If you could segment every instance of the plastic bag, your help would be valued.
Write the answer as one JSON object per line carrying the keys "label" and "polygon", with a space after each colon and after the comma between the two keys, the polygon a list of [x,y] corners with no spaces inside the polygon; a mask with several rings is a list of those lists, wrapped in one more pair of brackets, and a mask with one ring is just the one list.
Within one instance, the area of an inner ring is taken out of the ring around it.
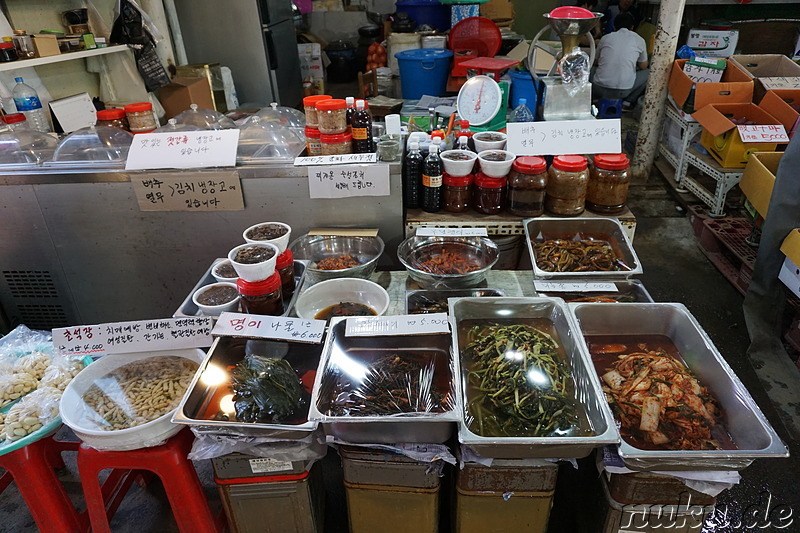
{"label": "plastic bag", "polygon": [[50,422],[56,419],[59,415],[59,406],[61,391],[47,387],[36,390],[28,395],[15,405],[10,408],[5,418],[3,431],[6,441],[13,442],[37,431]]}
{"label": "plastic bag", "polygon": [[51,363],[53,359],[52,355],[38,350],[30,353],[19,358],[15,367],[15,373],[26,373],[32,375],[38,380],[40,380],[44,374],[46,369]]}
{"label": "plastic bag", "polygon": [[573,50],[560,59],[558,63],[558,69],[568,94],[573,97],[583,90],[589,81],[590,67],[589,56],[576,46]]}
{"label": "plastic bag", "polygon": [[0,374],[0,408],[3,407],[36,389],[38,385],[38,379],[33,375],[27,372],[12,370]]}
{"label": "plastic bag", "polygon": [[23,325],[18,326],[8,334],[0,339],[0,355],[19,357],[38,351],[48,354],[52,354],[54,350],[50,332],[33,330]]}
{"label": "plastic bag", "polygon": [[233,399],[237,420],[242,422],[261,423],[283,423],[306,418],[310,399],[310,395],[303,388],[300,380],[291,365],[284,359],[271,358],[249,354],[231,372],[232,383],[231,387],[234,393]]}
{"label": "plastic bag", "polygon": [[327,447],[321,431],[317,431],[303,439],[287,441],[264,437],[242,436],[236,436],[216,434],[196,433],[196,438],[188,458],[192,460],[200,460],[223,456],[232,453],[238,453],[274,459],[278,461],[304,461],[311,460],[315,461],[324,457],[327,451]]}
{"label": "plastic bag", "polygon": [[57,389],[63,392],[67,385],[85,366],[82,360],[71,357],[60,356],[54,358],[51,363],[46,369],[40,381],[39,387],[49,387]]}

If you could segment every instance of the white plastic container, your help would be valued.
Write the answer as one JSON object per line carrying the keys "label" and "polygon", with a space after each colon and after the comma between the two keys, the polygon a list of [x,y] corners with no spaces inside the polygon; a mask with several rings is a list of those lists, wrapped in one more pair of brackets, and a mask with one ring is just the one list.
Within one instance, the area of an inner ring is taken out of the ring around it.
{"label": "white plastic container", "polygon": [[[505,148],[507,140],[507,134],[500,132],[477,132],[472,137],[476,151],[479,153],[486,150],[502,150]],[[498,137],[502,137],[502,140],[489,140]]]}
{"label": "white plastic container", "polygon": [[[445,172],[452,177],[461,177],[466,176],[473,171],[477,158],[477,154],[468,150],[446,150],[440,154],[444,167]],[[454,160],[449,158],[450,155],[466,156],[468,159],[460,160]]]}
{"label": "white plastic container", "polygon": [[198,300],[199,296],[205,292],[215,287],[225,286],[233,288],[238,293],[237,287],[235,283],[225,282],[219,282],[204,286],[196,291],[192,296],[192,300],[202,312],[205,316],[218,316],[223,312],[234,312],[238,311],[239,299],[238,295],[231,301],[227,303],[219,305],[207,305],[201,304]]}
{"label": "white plastic container", "polygon": [[[516,155],[510,152],[503,150],[496,150],[486,150],[478,153],[478,160],[480,161],[481,171],[485,174],[490,177],[498,178],[507,176],[511,169],[513,163],[516,158]],[[486,159],[486,155],[499,153],[504,155],[505,159],[502,161],[493,161]]]}
{"label": "white plastic container", "polygon": [[416,33],[392,33],[388,39],[388,50],[387,54],[388,62],[388,66],[391,70],[393,75],[398,75],[400,74],[398,61],[394,54],[407,50],[422,48],[420,34]]}
{"label": "white plastic container", "polygon": [[225,263],[231,264],[230,259],[223,259],[225,260],[220,260],[214,263],[212,270],[212,275],[216,280],[217,282],[226,283],[224,282],[236,284],[235,283],[238,278],[238,275],[234,277],[226,277],[219,275],[217,271],[217,267]]}
{"label": "white plastic container", "polygon": [[[229,252],[228,257],[232,265],[240,277],[246,281],[251,282],[255,282],[264,280],[271,276],[275,271],[275,267],[278,255],[281,253],[278,247],[273,244],[265,243],[249,243],[235,247]],[[239,250],[250,247],[263,247],[270,248],[274,253],[270,259],[257,263],[249,264],[236,262],[235,258]]]}
{"label": "white plastic container", "polygon": [[295,305],[295,312],[299,318],[312,319],[321,311],[333,305],[343,302],[350,302],[363,304],[373,309],[379,316],[384,314],[389,307],[390,299],[386,290],[378,284],[368,280],[356,278],[339,278],[325,281],[315,284],[300,294]]}
{"label": "white plastic container", "polygon": [[[248,243],[268,243],[277,246],[281,254],[286,251],[291,235],[291,227],[287,224],[280,222],[262,222],[249,227],[242,234],[244,240]],[[253,239],[248,237],[249,232],[262,225],[276,225],[281,226],[287,229],[286,234],[275,239],[261,240]]]}

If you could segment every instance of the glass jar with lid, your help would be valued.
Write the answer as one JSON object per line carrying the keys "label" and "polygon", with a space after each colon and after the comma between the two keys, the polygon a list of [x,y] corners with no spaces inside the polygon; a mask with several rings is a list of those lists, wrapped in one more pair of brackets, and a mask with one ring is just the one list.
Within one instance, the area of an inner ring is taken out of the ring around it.
{"label": "glass jar with lid", "polygon": [[318,118],[316,106],[319,102],[332,99],[332,96],[328,95],[313,95],[304,97],[303,102],[306,121],[306,126],[317,128],[318,126]]}
{"label": "glass jar with lid", "polygon": [[318,124],[317,127],[321,134],[326,135],[333,135],[345,132],[348,128],[346,118],[346,102],[342,99],[330,99],[321,101],[316,104],[317,120]]}
{"label": "glass jar with lid", "polygon": [[586,206],[589,210],[601,214],[618,214],[623,211],[626,205],[630,181],[629,160],[625,153],[618,154],[599,154],[594,157],[587,188],[586,201]]}
{"label": "glass jar with lid", "polygon": [[129,131],[132,133],[147,133],[155,130],[158,126],[153,110],[152,104],[148,102],[142,102],[125,105],[124,110],[128,119]]}
{"label": "glass jar with lid", "polygon": [[240,303],[243,313],[272,316],[281,316],[284,311],[284,306],[282,298],[282,287],[280,272],[275,271],[271,276],[264,280],[253,282],[249,282],[239,277],[236,282],[240,297]]}
{"label": "glass jar with lid", "polygon": [[472,192],[473,178],[472,174],[457,177],[446,174],[443,175],[442,198],[442,207],[444,211],[451,212],[464,212],[469,209]]}
{"label": "glass jar with lid", "polygon": [[352,137],[350,133],[346,132],[334,135],[320,134],[321,148],[321,155],[343,155],[352,153]]}
{"label": "glass jar with lid", "polygon": [[294,274],[294,260],[292,250],[287,249],[279,255],[276,261],[276,270],[280,277],[281,281],[281,288],[282,296],[287,296],[294,293],[296,286]]}
{"label": "glass jar with lid", "polygon": [[478,212],[484,214],[496,214],[502,211],[505,206],[507,178],[505,176],[497,178],[488,176],[482,172],[478,172],[475,177],[473,196],[473,209]]}
{"label": "glass jar with lid", "polygon": [[120,108],[108,108],[106,109],[97,111],[96,115],[97,119],[96,125],[99,126],[115,127],[129,132],[129,128],[125,110]]}
{"label": "glass jar with lid", "polygon": [[545,206],[546,210],[556,215],[571,216],[578,216],[584,211],[588,177],[588,163],[586,157],[579,155],[564,155],[555,157],[549,169],[548,182],[546,187]]}
{"label": "glass jar with lid", "polygon": [[524,156],[516,159],[508,176],[508,201],[507,210],[513,215],[523,217],[537,217],[543,215],[544,207],[545,191],[548,179],[546,159],[536,156]]}

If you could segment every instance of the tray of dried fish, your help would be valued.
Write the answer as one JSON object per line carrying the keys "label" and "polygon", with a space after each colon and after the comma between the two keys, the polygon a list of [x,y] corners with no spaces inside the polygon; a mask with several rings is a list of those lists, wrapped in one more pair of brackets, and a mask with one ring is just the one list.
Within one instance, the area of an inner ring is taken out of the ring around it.
{"label": "tray of dried fish", "polygon": [[788,456],[788,451],[751,396],[689,311],[682,304],[664,303],[638,304],[574,303],[569,307],[585,340],[582,347],[589,357],[619,426],[621,437],[619,453],[627,467],[638,470],[740,470],[757,458]]}
{"label": "tray of dried fish", "polygon": [[320,421],[326,433],[349,442],[360,443],[396,443],[400,442],[437,443],[445,442],[451,435],[459,418],[455,392],[454,366],[450,351],[450,336],[446,334],[404,335],[368,337],[346,336],[347,318],[334,318],[331,323],[314,385],[310,418]]}
{"label": "tray of dried fish", "polygon": [[[611,291],[575,292],[545,291],[537,291],[539,296],[546,297],[555,297],[560,298],[569,303],[647,303],[655,301],[646,289],[642,282],[635,280],[622,280],[620,281],[608,281],[615,286],[615,290]],[[603,281],[599,279],[595,281]]]}
{"label": "tray of dried fish", "polygon": [[448,313],[448,299],[462,297],[491,297],[504,296],[505,292],[499,289],[488,288],[486,289],[454,289],[432,290],[416,290],[406,291],[406,314],[415,314]]}
{"label": "tray of dried fish", "polygon": [[523,221],[528,248],[535,278],[544,279],[571,279],[602,278],[610,280],[626,279],[642,273],[642,266],[622,226],[617,219],[597,217],[572,219],[540,217]]}
{"label": "tray of dried fish", "polygon": [[619,436],[610,411],[583,351],[580,336],[563,300],[551,298],[499,298],[462,298],[449,300],[454,349],[457,353],[458,394],[463,406],[463,415],[459,425],[459,441],[484,457],[503,458],[584,458],[595,448],[619,442]]}

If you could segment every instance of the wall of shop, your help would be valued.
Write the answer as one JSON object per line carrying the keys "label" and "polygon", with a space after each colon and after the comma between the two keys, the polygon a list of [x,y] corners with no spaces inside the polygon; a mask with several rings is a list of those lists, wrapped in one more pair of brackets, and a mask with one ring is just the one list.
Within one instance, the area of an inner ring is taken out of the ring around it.
{"label": "wall of shop", "polygon": [[546,23],[543,14],[547,13],[564,2],[561,0],[513,0],[515,15],[515,19],[512,28],[518,33],[525,36],[528,39],[532,39],[536,34]]}

